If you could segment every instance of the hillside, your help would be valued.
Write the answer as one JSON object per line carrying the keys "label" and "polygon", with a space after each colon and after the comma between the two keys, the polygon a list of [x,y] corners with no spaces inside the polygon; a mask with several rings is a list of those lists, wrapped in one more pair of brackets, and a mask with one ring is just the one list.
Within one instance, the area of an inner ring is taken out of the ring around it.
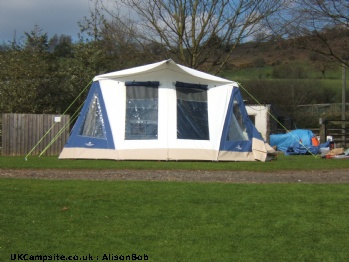
{"label": "hillside", "polygon": [[[235,68],[241,69],[245,68],[258,67],[263,65],[267,66],[271,66],[299,61],[315,64],[331,63],[329,59],[316,53],[308,51],[312,49],[317,49],[329,53],[327,46],[316,37],[308,36],[309,37],[297,38],[288,40],[280,38],[275,38],[265,42],[250,42],[239,45],[234,51],[230,65]],[[339,32],[334,29],[323,33],[324,41],[327,41],[335,55],[342,57],[348,55],[346,51],[349,44],[349,31]]]}
{"label": "hillside", "polygon": [[[317,127],[319,118],[330,118],[335,119],[340,118],[341,113],[342,91],[342,67],[317,54],[306,50],[297,48],[292,41],[284,41],[259,43],[258,45],[254,43],[247,43],[239,46],[234,53],[230,62],[220,76],[231,79],[240,83],[254,97],[250,97],[243,89],[243,96],[248,104],[254,104],[258,103],[267,104],[271,104],[277,108],[281,116],[291,117],[299,128],[306,127]],[[346,95],[346,101],[349,102],[349,93],[347,90]],[[341,41],[347,40],[347,38],[342,38]]]}
{"label": "hillside", "polygon": [[238,46],[235,51],[230,64],[233,68],[238,69],[255,68],[253,67],[272,66],[297,61],[309,61],[310,52],[305,50],[301,50],[291,46],[288,42],[282,40],[281,42],[252,43],[248,43]]}

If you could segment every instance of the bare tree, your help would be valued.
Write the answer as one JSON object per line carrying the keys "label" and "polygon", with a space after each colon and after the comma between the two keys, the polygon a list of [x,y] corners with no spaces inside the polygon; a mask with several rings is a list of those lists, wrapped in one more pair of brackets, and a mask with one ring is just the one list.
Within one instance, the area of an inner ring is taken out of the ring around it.
{"label": "bare tree", "polygon": [[[145,49],[150,46],[162,46],[167,55],[192,68],[198,68],[204,65],[207,70],[220,71],[227,62],[238,44],[250,40],[256,33],[260,32],[269,18],[276,14],[289,0],[257,0],[252,1],[238,0],[127,0],[111,0],[114,4],[114,8],[104,6],[104,10],[108,13],[122,30],[130,35],[139,46]],[[95,0],[102,4],[107,4],[105,0]]]}
{"label": "bare tree", "polygon": [[299,47],[316,52],[331,59],[332,61],[349,66],[348,60],[349,56],[347,51],[349,47],[349,43],[343,37],[349,36],[349,1],[345,0],[294,0],[291,10],[285,20],[284,28],[289,36],[297,40],[296,43]]}

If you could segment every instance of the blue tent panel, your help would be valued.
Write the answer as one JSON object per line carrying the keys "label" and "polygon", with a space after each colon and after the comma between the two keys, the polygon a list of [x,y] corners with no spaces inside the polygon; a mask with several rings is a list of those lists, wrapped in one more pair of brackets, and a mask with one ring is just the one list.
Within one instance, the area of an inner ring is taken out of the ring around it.
{"label": "blue tent panel", "polygon": [[106,110],[99,83],[95,81],[92,85],[84,105],[80,114],[75,124],[70,137],[65,147],[95,148],[104,149],[113,149],[115,148],[111,130]]}
{"label": "blue tent panel", "polygon": [[248,152],[252,152],[252,138],[263,140],[262,136],[257,130],[250,119],[248,115],[240,92],[239,88],[234,88],[230,100],[221,138],[220,147],[221,151]]}

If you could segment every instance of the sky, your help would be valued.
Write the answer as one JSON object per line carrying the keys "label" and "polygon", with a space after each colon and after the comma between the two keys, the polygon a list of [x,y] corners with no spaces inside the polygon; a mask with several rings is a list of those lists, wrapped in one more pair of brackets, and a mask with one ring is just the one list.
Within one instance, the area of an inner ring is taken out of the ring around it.
{"label": "sky", "polygon": [[24,31],[30,33],[34,28],[36,24],[42,29],[42,33],[47,33],[49,38],[55,34],[60,35],[62,34],[69,35],[74,39],[76,39],[79,32],[78,22],[83,20],[84,16],[89,16],[89,9],[91,4],[89,0],[0,0],[0,43],[11,41],[13,38],[15,30],[18,38],[24,35]]}

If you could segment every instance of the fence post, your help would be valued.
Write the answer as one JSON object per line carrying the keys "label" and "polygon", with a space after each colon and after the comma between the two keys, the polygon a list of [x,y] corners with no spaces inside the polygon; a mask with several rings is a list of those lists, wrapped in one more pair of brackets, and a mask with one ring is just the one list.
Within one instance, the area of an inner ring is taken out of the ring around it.
{"label": "fence post", "polygon": [[326,128],[324,123],[321,123],[320,126],[320,143],[325,143],[326,141]]}
{"label": "fence post", "polygon": [[[342,69],[342,120],[345,121],[346,119],[346,67],[344,63],[343,62]],[[344,122],[342,125],[342,140],[343,142],[342,147],[346,147],[346,126]]]}

